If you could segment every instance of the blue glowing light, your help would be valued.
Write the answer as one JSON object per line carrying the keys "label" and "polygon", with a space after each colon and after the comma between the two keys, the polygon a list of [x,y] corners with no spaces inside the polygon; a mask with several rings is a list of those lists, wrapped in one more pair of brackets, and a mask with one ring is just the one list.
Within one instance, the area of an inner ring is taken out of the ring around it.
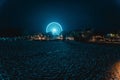
{"label": "blue glowing light", "polygon": [[55,22],[52,22],[48,24],[46,29],[46,33],[52,32],[53,35],[58,35],[63,31],[62,28],[62,27],[59,23]]}

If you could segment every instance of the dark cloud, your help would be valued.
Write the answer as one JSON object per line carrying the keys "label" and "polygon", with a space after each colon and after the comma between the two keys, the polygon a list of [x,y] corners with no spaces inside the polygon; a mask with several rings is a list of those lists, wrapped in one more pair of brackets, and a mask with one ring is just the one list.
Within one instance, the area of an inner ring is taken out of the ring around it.
{"label": "dark cloud", "polygon": [[0,0],[0,7],[7,1],[5,0]]}

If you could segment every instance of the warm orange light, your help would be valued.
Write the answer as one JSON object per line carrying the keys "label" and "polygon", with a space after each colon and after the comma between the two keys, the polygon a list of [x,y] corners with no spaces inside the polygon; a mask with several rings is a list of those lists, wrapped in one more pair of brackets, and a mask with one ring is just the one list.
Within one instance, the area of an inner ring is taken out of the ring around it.
{"label": "warm orange light", "polygon": [[114,80],[120,80],[120,61],[116,62],[112,67],[111,72],[110,70],[111,74],[111,78],[109,80],[113,79]]}
{"label": "warm orange light", "polygon": [[39,40],[41,40],[41,37],[39,37]]}

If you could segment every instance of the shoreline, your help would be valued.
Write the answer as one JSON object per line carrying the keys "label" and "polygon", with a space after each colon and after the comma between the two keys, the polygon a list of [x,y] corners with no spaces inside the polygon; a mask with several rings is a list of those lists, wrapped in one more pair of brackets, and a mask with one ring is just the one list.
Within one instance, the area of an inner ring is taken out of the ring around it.
{"label": "shoreline", "polygon": [[113,44],[120,45],[120,42],[90,42],[90,41],[87,43],[91,43],[102,44]]}
{"label": "shoreline", "polygon": [[[97,42],[87,41],[79,41],[73,40],[71,41],[79,42],[85,43],[96,44],[103,44],[116,45],[120,45],[120,42],[103,42],[95,41]],[[57,42],[62,41],[63,41],[67,42],[65,41],[69,42],[70,40],[10,40],[6,39],[8,40],[0,40],[1,41],[8,41],[12,42],[17,41],[39,41],[46,42],[51,41],[49,42],[53,41],[51,42],[55,41],[59,41]]]}

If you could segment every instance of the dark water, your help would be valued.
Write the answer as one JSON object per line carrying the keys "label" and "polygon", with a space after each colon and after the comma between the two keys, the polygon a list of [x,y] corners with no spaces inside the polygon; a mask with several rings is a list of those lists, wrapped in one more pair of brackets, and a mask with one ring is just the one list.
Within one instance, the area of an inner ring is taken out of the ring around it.
{"label": "dark water", "polygon": [[[114,71],[113,65],[120,61],[120,46],[118,45],[106,45],[90,44],[78,42],[72,42],[52,41],[43,42],[37,41],[12,41],[14,42],[8,41],[0,41],[0,79],[5,78],[2,80],[109,80],[111,79],[116,80],[120,80],[120,79],[116,78],[115,74],[116,71],[119,72],[119,69]],[[116,68],[120,68],[119,65],[117,65],[118,67]],[[119,74],[116,75],[120,76]]]}

